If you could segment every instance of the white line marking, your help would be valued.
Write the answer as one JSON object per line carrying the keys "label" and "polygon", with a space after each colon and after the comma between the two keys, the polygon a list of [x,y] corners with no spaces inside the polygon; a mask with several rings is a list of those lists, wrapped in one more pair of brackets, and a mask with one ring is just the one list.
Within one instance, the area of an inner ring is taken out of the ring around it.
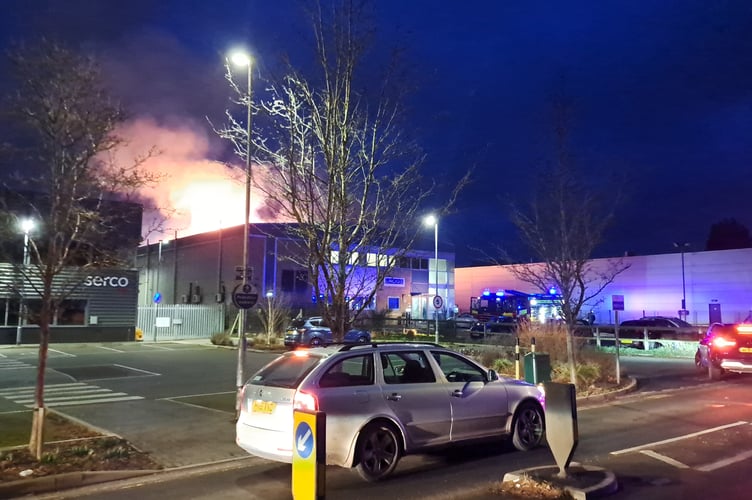
{"label": "white line marking", "polygon": [[[126,393],[117,393],[107,390],[102,390],[96,393],[80,394],[73,394],[64,396],[50,397],[44,397],[45,402],[66,401],[76,400],[84,402],[87,402],[100,399],[103,397],[111,397],[130,396]],[[14,399],[13,402],[20,404],[25,404],[34,402],[34,398],[28,399]]]}
{"label": "white line marking", "polygon": [[136,371],[150,375],[157,376],[161,376],[161,374],[154,372],[149,371],[131,367],[124,365],[116,364],[112,364],[115,366],[123,368],[129,370]]}
{"label": "white line marking", "polygon": [[[76,401],[62,402],[55,402],[45,405],[51,407],[66,406],[85,405],[98,403],[119,402],[138,400],[145,399],[140,396],[128,396],[130,397],[114,398],[104,398],[99,400],[87,402]],[[29,408],[33,408],[34,405],[25,405]]]}
{"label": "white line marking", "polygon": [[752,457],[752,450],[748,450],[750,451],[743,452],[731,457],[697,467],[696,469],[703,472],[707,472],[715,470]]}
{"label": "white line marking", "polygon": [[5,354],[0,353],[0,358],[7,358],[7,356],[3,355]]}
{"label": "white line marking", "polygon": [[618,455],[653,447],[690,438],[722,430],[729,428],[749,424],[745,421],[738,421],[738,422],[696,432],[660,441],[650,443],[616,451],[609,453],[612,455]]}
{"label": "white line marking", "polygon": [[[61,388],[78,387],[85,386],[88,384],[80,383],[68,383],[66,384],[59,384],[49,385],[45,386],[45,391],[54,390]],[[37,386],[23,386],[18,388],[6,389],[0,390],[0,395],[5,393],[12,392],[27,390],[35,390]]]}
{"label": "white line marking", "polygon": [[151,344],[147,344],[141,343],[140,345],[144,346],[142,347],[147,347],[157,349],[167,350],[171,351],[175,349],[173,349],[161,346],[159,346]]}
{"label": "white line marking", "polygon": [[115,352],[122,353],[127,352],[125,351],[116,349],[104,346],[97,346],[98,348],[107,350]]}
{"label": "white line marking", "polygon": [[672,458],[665,455],[660,454],[651,450],[641,450],[640,453],[651,457],[663,462],[681,469],[688,469],[689,466]]}
{"label": "white line marking", "polygon": [[198,405],[181,401],[176,400],[171,398],[161,398],[160,401],[166,401],[190,407],[217,412],[224,414],[233,414],[233,412],[229,412],[222,410],[217,409]]}
{"label": "white line marking", "polygon": [[167,398],[161,398],[167,400],[186,398],[189,398],[207,396],[221,395],[230,394],[234,394],[237,392],[235,391],[224,391],[226,392],[205,393],[199,394],[195,394],[180,396],[175,396]]}
{"label": "white line marking", "polygon": [[54,352],[65,356],[72,357],[77,357],[76,355],[63,352],[63,351],[56,350],[51,348],[47,348],[50,352]]}

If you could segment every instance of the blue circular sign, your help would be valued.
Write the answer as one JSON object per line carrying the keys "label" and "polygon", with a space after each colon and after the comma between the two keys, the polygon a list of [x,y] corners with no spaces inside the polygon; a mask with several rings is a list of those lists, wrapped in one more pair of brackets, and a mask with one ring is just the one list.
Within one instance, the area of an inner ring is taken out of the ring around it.
{"label": "blue circular sign", "polygon": [[295,440],[294,445],[297,452],[300,457],[305,459],[309,457],[313,451],[314,439],[312,430],[308,423],[302,421],[298,426],[295,433]]}
{"label": "blue circular sign", "polygon": [[153,301],[155,304],[159,304],[161,302],[162,298],[162,296],[160,292],[156,292],[153,297]]}

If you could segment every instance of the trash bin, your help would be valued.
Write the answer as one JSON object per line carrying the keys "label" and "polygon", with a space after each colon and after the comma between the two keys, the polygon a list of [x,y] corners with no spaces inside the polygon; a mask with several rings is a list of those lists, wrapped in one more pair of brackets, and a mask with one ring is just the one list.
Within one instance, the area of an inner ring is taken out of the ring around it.
{"label": "trash bin", "polygon": [[536,384],[538,383],[551,381],[551,371],[550,358],[549,354],[534,352],[525,354],[524,359],[524,377],[527,382]]}

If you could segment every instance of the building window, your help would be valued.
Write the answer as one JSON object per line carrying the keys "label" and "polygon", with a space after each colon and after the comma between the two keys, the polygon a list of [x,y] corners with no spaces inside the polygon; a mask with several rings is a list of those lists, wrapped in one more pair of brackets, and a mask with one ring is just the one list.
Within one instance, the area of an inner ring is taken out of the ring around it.
{"label": "building window", "polygon": [[388,297],[388,309],[393,310],[400,310],[400,298],[398,297]]}
{"label": "building window", "polygon": [[[63,300],[58,306],[53,313],[50,324],[58,326],[67,325],[86,325],[86,300]],[[26,319],[24,323],[29,325],[34,324],[39,324],[42,308],[42,301],[38,299],[31,299],[24,302],[26,309]]]}
{"label": "building window", "polygon": [[281,289],[283,292],[294,293],[305,293],[308,289],[308,272],[305,270],[283,270],[281,277]]}

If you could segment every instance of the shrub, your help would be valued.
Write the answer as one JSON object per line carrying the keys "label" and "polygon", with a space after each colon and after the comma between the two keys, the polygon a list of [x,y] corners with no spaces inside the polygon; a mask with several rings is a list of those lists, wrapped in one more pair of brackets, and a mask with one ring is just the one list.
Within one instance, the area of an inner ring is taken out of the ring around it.
{"label": "shrub", "polygon": [[216,345],[225,346],[234,346],[233,341],[229,333],[225,332],[219,332],[212,335],[210,340],[212,344]]}
{"label": "shrub", "polygon": [[93,450],[85,446],[77,446],[70,449],[70,453],[74,456],[82,457],[85,456],[93,454],[94,452]]}

